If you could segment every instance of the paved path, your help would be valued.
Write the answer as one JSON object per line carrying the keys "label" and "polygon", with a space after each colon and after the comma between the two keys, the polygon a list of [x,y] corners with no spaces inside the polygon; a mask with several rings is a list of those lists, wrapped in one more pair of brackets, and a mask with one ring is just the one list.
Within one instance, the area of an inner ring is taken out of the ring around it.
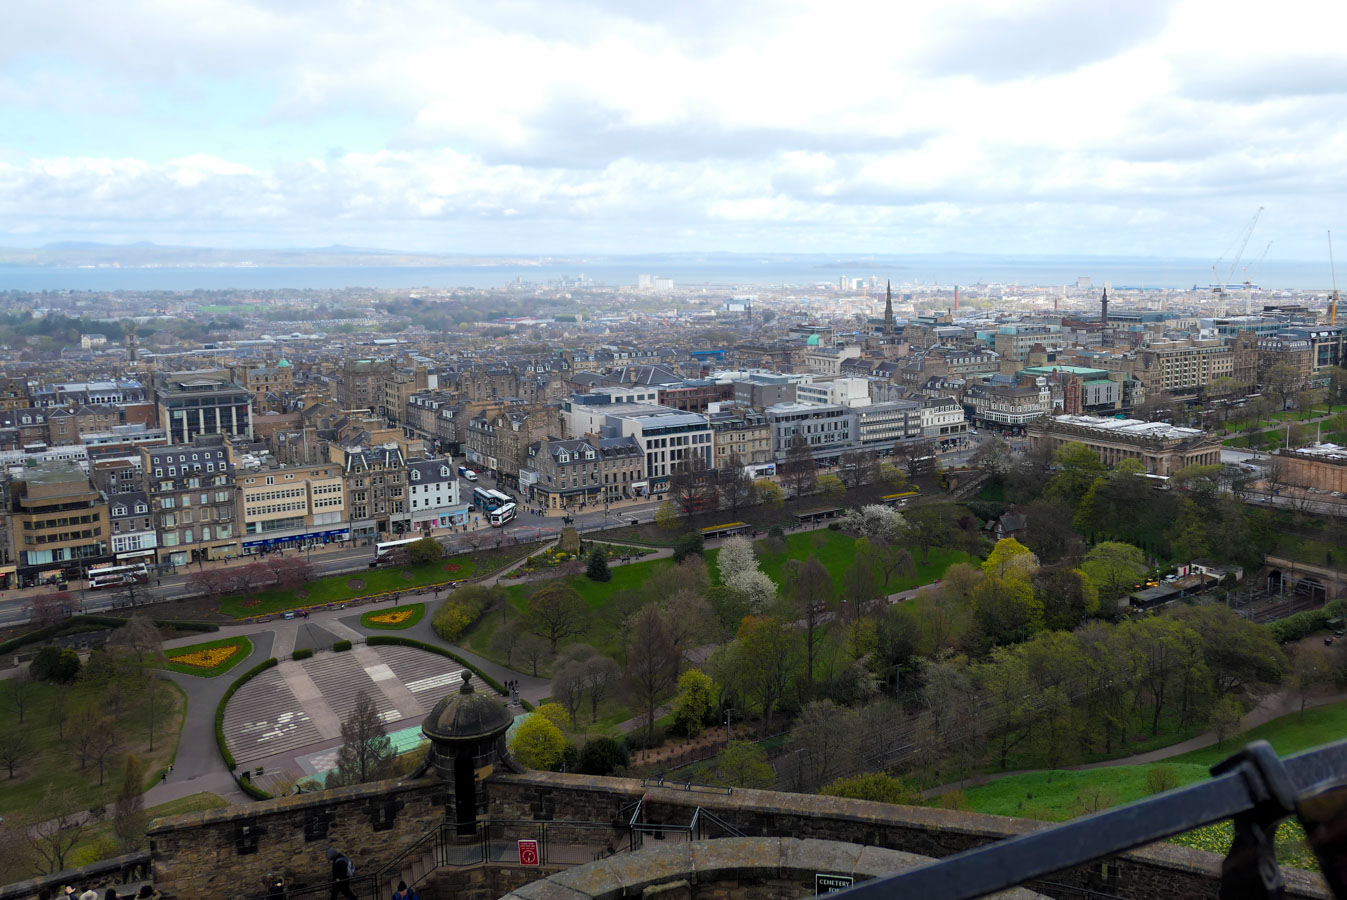
{"label": "paved path", "polygon": [[[923,790],[921,795],[926,799],[933,799],[950,790],[981,786],[1009,776],[1050,771],[1081,771],[1112,767],[1150,764],[1218,744],[1218,737],[1215,732],[1206,732],[1190,739],[1154,750],[1115,759],[1064,767],[1058,770],[1028,769],[979,774],[963,780]],[[1240,731],[1245,732],[1278,718],[1298,712],[1300,708],[1299,698],[1286,689],[1269,695],[1241,719]],[[1337,693],[1310,699],[1305,705],[1306,709],[1347,701],[1347,693]]]}

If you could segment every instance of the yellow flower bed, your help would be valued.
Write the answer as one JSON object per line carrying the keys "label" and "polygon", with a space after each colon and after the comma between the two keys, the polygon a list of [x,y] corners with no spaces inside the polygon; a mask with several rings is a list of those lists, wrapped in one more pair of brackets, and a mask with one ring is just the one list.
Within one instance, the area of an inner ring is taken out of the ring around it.
{"label": "yellow flower bed", "polygon": [[170,656],[169,661],[198,668],[207,669],[215,668],[235,655],[239,649],[238,644],[220,647],[210,648],[176,656]]}
{"label": "yellow flower bed", "polygon": [[407,609],[370,616],[369,621],[375,623],[390,625],[396,625],[404,622],[411,618],[415,610]]}

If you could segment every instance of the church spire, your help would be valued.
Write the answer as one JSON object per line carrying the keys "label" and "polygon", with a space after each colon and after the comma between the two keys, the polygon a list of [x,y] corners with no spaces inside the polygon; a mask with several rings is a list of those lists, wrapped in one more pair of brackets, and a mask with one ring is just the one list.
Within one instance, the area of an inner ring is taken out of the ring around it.
{"label": "church spire", "polygon": [[890,335],[894,334],[894,318],[892,305],[891,282],[886,280],[886,300],[883,331],[885,335]]}

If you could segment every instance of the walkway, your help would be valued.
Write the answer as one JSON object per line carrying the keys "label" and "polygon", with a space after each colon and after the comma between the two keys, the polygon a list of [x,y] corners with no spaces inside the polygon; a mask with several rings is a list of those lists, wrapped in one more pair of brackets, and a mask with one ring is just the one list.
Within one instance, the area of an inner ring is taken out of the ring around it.
{"label": "walkway", "polygon": [[[1049,771],[1081,771],[1122,766],[1143,765],[1158,762],[1218,744],[1218,737],[1214,731],[1209,731],[1184,741],[1154,750],[1115,759],[1063,767],[1057,770],[1039,769],[1025,769],[979,774],[959,781],[922,790],[923,799],[933,799],[950,790],[975,787],[1011,776]],[[1288,689],[1268,695],[1241,719],[1239,731],[1243,733],[1278,718],[1299,712],[1301,702]],[[1305,705],[1305,709],[1347,701],[1347,693],[1337,693],[1310,699]]]}

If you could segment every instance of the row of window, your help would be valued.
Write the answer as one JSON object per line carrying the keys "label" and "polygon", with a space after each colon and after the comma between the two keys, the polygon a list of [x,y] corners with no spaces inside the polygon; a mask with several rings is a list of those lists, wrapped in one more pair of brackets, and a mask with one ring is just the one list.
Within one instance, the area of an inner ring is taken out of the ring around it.
{"label": "row of window", "polygon": [[29,535],[24,538],[25,545],[29,546],[53,543],[65,543],[70,541],[83,540],[101,536],[101,527],[88,529],[51,534]]}
{"label": "row of window", "polygon": [[[187,529],[180,533],[176,531],[170,531],[162,533],[163,546],[170,547],[193,543],[197,532],[192,529]],[[202,526],[199,532],[201,542],[229,539],[232,535],[232,525],[225,524],[214,527]]]}

